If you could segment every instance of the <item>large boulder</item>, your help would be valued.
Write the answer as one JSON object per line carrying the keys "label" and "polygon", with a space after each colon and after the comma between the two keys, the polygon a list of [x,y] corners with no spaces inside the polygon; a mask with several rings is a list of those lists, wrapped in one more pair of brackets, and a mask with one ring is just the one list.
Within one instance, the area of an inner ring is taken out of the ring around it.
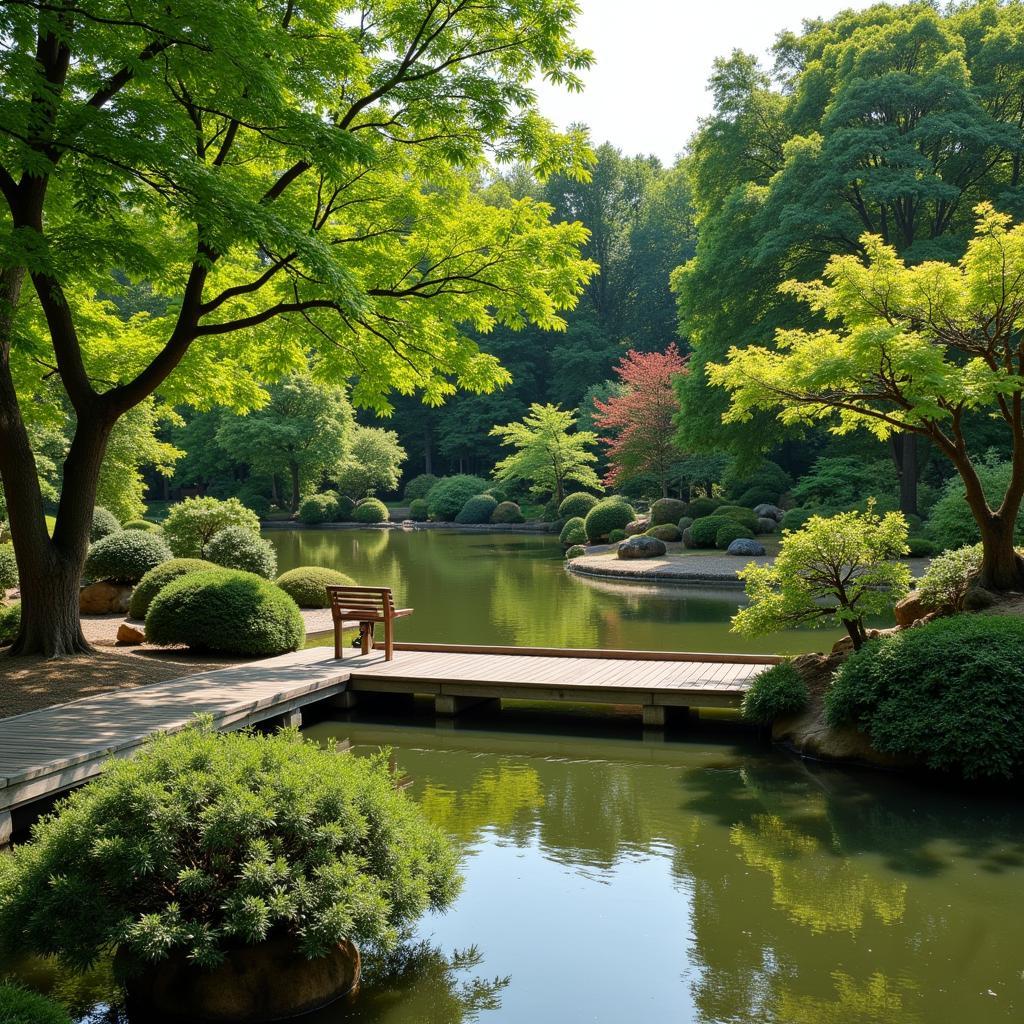
{"label": "large boulder", "polygon": [[626,537],[643,534],[650,528],[650,517],[640,517],[627,524],[625,528]]}
{"label": "large boulder", "polygon": [[753,511],[758,518],[770,518],[778,522],[783,518],[784,511],[776,505],[768,503],[762,503],[754,506]]}
{"label": "large boulder", "polygon": [[929,613],[931,609],[922,603],[920,591],[915,589],[911,591],[895,605],[894,610],[895,619],[898,626],[906,628]]}
{"label": "large boulder", "polygon": [[134,646],[144,644],[146,639],[144,631],[126,622],[121,624],[118,628],[116,636],[116,644],[119,646]]}
{"label": "large boulder", "polygon": [[991,592],[979,586],[972,586],[967,591],[964,597],[962,606],[964,611],[973,612],[983,611],[990,608],[997,603],[997,597]]}
{"label": "large boulder", "polygon": [[667,548],[665,543],[657,538],[645,535],[639,535],[631,537],[620,544],[617,550],[617,556],[621,559],[638,559],[660,557],[666,554]]}
{"label": "large boulder", "polygon": [[755,533],[760,534],[768,534],[775,533],[778,528],[778,521],[773,518],[767,517],[758,517]]}
{"label": "large boulder", "polygon": [[123,614],[128,611],[132,590],[132,586],[103,581],[91,584],[80,590],[80,614]]}
{"label": "large boulder", "polygon": [[730,542],[726,550],[728,555],[747,556],[757,556],[764,555],[766,551],[765,547],[755,540],[747,538],[738,538]]}

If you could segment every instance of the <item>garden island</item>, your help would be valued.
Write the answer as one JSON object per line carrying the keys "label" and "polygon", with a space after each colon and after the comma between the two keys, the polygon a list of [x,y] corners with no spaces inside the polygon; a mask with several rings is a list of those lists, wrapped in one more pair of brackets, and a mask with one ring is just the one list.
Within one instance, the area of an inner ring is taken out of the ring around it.
{"label": "garden island", "polygon": [[1024,15],[1024,1],[726,3],[706,16],[664,0],[629,9],[589,0],[0,0],[0,1024],[343,1022],[898,1024],[1020,1021],[1024,1012],[1024,820]]}

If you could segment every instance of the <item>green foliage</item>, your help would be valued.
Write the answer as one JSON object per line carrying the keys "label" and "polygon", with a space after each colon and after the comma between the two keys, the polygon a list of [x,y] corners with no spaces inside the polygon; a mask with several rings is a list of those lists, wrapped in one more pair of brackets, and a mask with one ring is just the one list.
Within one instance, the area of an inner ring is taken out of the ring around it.
{"label": "green foliage", "polygon": [[292,598],[300,608],[327,608],[331,605],[325,588],[330,585],[351,586],[355,583],[350,577],[334,569],[314,566],[301,566],[283,573],[276,579],[276,585]]}
{"label": "green foliage", "polygon": [[816,458],[809,472],[802,477],[792,489],[792,494],[798,506],[818,510],[846,510],[863,506],[867,498],[886,499],[895,496],[896,486],[892,461],[883,459],[867,459],[850,456]]}
{"label": "green foliage", "polygon": [[864,616],[886,613],[909,590],[910,578],[909,568],[898,560],[906,551],[907,528],[903,516],[893,512],[879,518],[870,506],[866,513],[849,512],[826,518],[814,515],[800,531],[784,534],[779,554],[772,565],[759,566],[752,563],[739,573],[751,604],[734,615],[731,627],[738,633],[754,636],[800,625],[820,625],[826,622],[842,624],[849,630],[856,648],[865,640]]}
{"label": "green foliage", "polygon": [[470,498],[456,516],[455,522],[459,524],[482,524],[490,522],[491,516],[498,506],[498,501],[490,494],[480,494]]}
{"label": "green foliage", "polygon": [[429,491],[427,498],[429,512],[432,519],[445,522],[453,521],[469,499],[486,491],[488,483],[479,477],[461,474],[443,478]]}
{"label": "green foliage", "polygon": [[148,572],[172,557],[171,551],[162,535],[136,530],[120,530],[107,536],[90,546],[84,565],[83,576],[90,580],[109,580],[121,583],[135,584]]}
{"label": "green foliage", "polygon": [[587,538],[591,543],[598,543],[607,540],[612,529],[623,529],[637,517],[633,507],[622,499],[615,496],[598,501],[588,512],[584,520],[584,525]]}
{"label": "green foliage", "polygon": [[652,527],[665,524],[676,525],[681,517],[687,514],[688,508],[687,503],[680,500],[669,498],[659,498],[651,506],[650,520]]}
{"label": "green foliage", "polygon": [[691,526],[695,520],[687,515],[680,518],[680,519],[676,525],[680,531],[687,529]]}
{"label": "green foliage", "polygon": [[778,505],[780,494],[771,488],[760,485],[756,485],[742,492],[736,500],[738,505],[748,508],[753,508],[762,504]]}
{"label": "green foliage", "polygon": [[331,519],[332,522],[346,522],[351,520],[356,504],[354,500],[346,495],[338,495],[335,503],[336,507]]}
{"label": "green foliage", "polygon": [[721,505],[715,511],[715,516],[725,516],[735,520],[751,530],[756,530],[757,524],[757,516],[751,509],[735,505]]}
{"label": "green foliage", "polygon": [[[675,524],[667,523],[663,523],[652,527],[645,531],[645,536],[650,536],[668,543],[675,543],[681,541],[681,532]],[[608,541],[612,541],[611,533]]]}
{"label": "green foliage", "polygon": [[425,498],[414,498],[410,503],[410,517],[417,522],[423,522],[428,520],[429,516],[429,507]]}
{"label": "green foliage", "polygon": [[568,560],[583,556],[587,554],[587,548],[581,544],[573,544],[566,549],[564,557],[566,561]]}
{"label": "green foliage", "polygon": [[752,467],[748,465],[749,460],[736,459],[723,475],[722,484],[726,493],[735,500],[735,504],[750,508],[762,502],[749,503],[741,497],[753,488],[773,495],[765,500],[769,503],[777,503],[781,495],[790,489],[792,480],[788,473],[775,463],[769,460],[762,460]]}
{"label": "green foliage", "polygon": [[419,499],[425,499],[433,486],[437,483],[439,478],[432,474],[424,473],[416,476],[409,480],[404,489],[404,498],[410,502]]}
{"label": "green foliage", "polygon": [[376,498],[364,498],[354,509],[351,516],[352,521],[366,525],[373,525],[388,522],[390,514],[388,508],[382,501]]}
{"label": "green foliage", "polygon": [[205,571],[215,571],[221,568],[210,561],[187,558],[172,558],[145,573],[132,591],[129,608],[129,613],[132,618],[141,620],[145,618],[154,597],[169,583],[178,578],[187,574]]}
{"label": "green foliage", "polygon": [[117,532],[121,529],[120,523],[112,513],[102,506],[96,505],[94,509],[90,534],[90,541],[95,542]]}
{"label": "green foliage", "polygon": [[807,687],[803,679],[790,662],[781,662],[757,674],[745,695],[742,706],[742,714],[749,720],[769,725],[777,718],[801,713],[806,709],[809,698]]}
{"label": "green foliage", "polygon": [[853,725],[866,733],[874,748],[885,754],[915,757],[933,770],[954,772],[969,778],[1017,775],[1024,767],[1024,622],[1015,616],[959,615],[873,640],[842,664],[824,701],[829,725]]}
{"label": "green foliage", "polygon": [[800,529],[816,514],[814,510],[801,508],[794,508],[786,511],[783,515],[780,525],[781,530],[786,531],[796,531]]}
{"label": "green foliage", "polygon": [[586,544],[588,539],[585,527],[585,521],[582,517],[576,516],[566,521],[559,536],[560,543],[566,546],[581,545]]}
{"label": "green foliage", "polygon": [[162,533],[162,527],[158,524],[142,519],[134,519],[124,523],[122,528],[126,530],[137,530],[151,532],[157,532]]}
{"label": "green foliage", "polygon": [[459,889],[455,856],[450,844],[397,785],[384,752],[368,757],[340,756],[332,744],[323,748],[288,729],[270,737],[238,732],[218,733],[204,725],[149,740],[133,758],[108,760],[100,777],[73,793],[37,825],[32,839],[4,858],[0,913],[0,931],[8,948],[59,955],[70,964],[84,966],[115,944],[135,960],[157,962],[180,952],[202,966],[216,965],[234,944],[257,944],[271,935],[292,935],[307,958],[319,958],[344,938],[368,948],[391,947],[422,912],[447,907]]}
{"label": "green foliage", "polygon": [[720,550],[726,550],[732,541],[740,538],[753,539],[756,532],[738,521],[730,521],[719,527],[715,534],[715,547]]}
{"label": "green foliage", "polygon": [[626,534],[624,529],[613,529],[609,534],[609,543],[618,543],[626,539]]}
{"label": "green foliage", "polygon": [[298,510],[298,520],[307,525],[318,525],[326,522],[335,521],[338,515],[338,497],[332,493],[318,493],[306,497],[301,503]]}
{"label": "green foliage", "polygon": [[148,641],[159,646],[184,644],[195,650],[251,656],[282,654],[300,648],[306,639],[304,621],[295,602],[274,584],[252,573],[222,569],[187,574],[167,583],[152,600],[145,618],[145,630]]}
{"label": "green foliage", "polygon": [[186,499],[172,506],[163,524],[164,534],[172,552],[177,558],[203,558],[206,554],[206,546],[216,533],[229,526],[240,526],[258,536],[260,529],[259,518],[236,498],[224,500],[208,497],[197,497]]}
{"label": "green foliage", "polygon": [[244,527],[229,526],[215,534],[206,547],[206,556],[209,561],[225,568],[250,572],[268,579],[273,578],[277,568],[277,556],[272,544]]}
{"label": "green foliage", "polygon": [[0,602],[2,602],[5,591],[17,586],[18,580],[18,568],[13,546],[10,542],[0,543]]}
{"label": "green foliage", "polygon": [[962,611],[965,595],[982,568],[983,549],[980,543],[944,552],[931,560],[925,573],[917,583],[922,603],[933,609],[944,609],[956,612]]}
{"label": "green foliage", "polygon": [[595,495],[586,492],[578,491],[567,495],[558,506],[557,515],[559,519],[568,519],[576,517],[584,517],[599,500]]}
{"label": "green foliage", "polygon": [[938,545],[929,538],[918,536],[910,536],[907,541],[908,549],[908,556],[918,558],[930,557],[936,554],[940,550]]}
{"label": "green foliage", "polygon": [[20,601],[15,601],[8,604],[0,603],[0,646],[10,645],[16,639],[20,628]]}
{"label": "green foliage", "polygon": [[508,501],[503,501],[498,503],[491,515],[490,522],[497,524],[516,524],[524,522],[524,517],[520,507],[516,502]]}
{"label": "green foliage", "polygon": [[720,516],[716,514],[697,518],[689,528],[689,532],[694,548],[711,548],[715,546],[718,531],[724,527],[732,527],[740,525],[737,521],[727,516]]}
{"label": "green foliage", "polygon": [[41,995],[10,982],[0,982],[0,1024],[71,1024],[69,1015],[60,1005]]}
{"label": "green foliage", "polygon": [[723,504],[722,500],[716,498],[704,497],[700,497],[690,501],[687,505],[686,514],[695,520],[712,515],[719,506]]}
{"label": "green foliage", "polygon": [[[967,502],[963,480],[958,475],[947,481],[939,497],[930,511],[927,526],[928,533],[941,549],[953,549],[975,544],[981,539],[978,524]],[[990,453],[983,460],[979,460],[975,468],[987,501],[994,507],[998,504],[1009,485],[1012,475],[1012,465]],[[1014,540],[1018,543],[1024,542],[1024,511],[1018,511],[1014,531]]]}
{"label": "green foliage", "polygon": [[339,492],[361,497],[372,491],[392,492],[397,488],[401,473],[401,468],[407,456],[395,432],[379,428],[357,425],[352,428],[347,453],[335,472]]}

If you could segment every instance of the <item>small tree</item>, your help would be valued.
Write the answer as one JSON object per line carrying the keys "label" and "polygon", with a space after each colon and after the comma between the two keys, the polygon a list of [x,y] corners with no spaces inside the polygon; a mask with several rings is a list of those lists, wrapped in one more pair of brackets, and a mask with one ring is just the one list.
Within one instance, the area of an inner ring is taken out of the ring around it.
{"label": "small tree", "polygon": [[177,558],[204,558],[207,544],[221,530],[234,526],[242,527],[258,538],[260,529],[259,518],[234,497],[223,501],[210,497],[187,498],[172,507],[164,524],[164,534],[172,552]]}
{"label": "small tree", "polygon": [[603,400],[594,398],[594,423],[598,428],[609,432],[609,436],[601,438],[611,468],[604,480],[607,486],[614,487],[639,476],[652,475],[658,479],[663,497],[667,496],[673,464],[678,461],[679,453],[673,442],[673,424],[680,407],[673,385],[674,378],[686,371],[686,366],[673,342],[664,352],[642,353],[630,350],[615,369],[622,385],[620,393]]}
{"label": "small tree", "polygon": [[336,475],[339,492],[356,498],[364,496],[373,491],[393,492],[397,488],[401,475],[401,468],[407,457],[406,450],[400,445],[397,432],[357,425],[352,430],[347,457],[341,462]]}
{"label": "small tree", "polygon": [[898,559],[907,552],[907,524],[900,512],[878,517],[870,503],[867,512],[846,512],[830,518],[814,516],[796,533],[785,532],[780,551],[774,563],[763,567],[751,562],[740,574],[751,604],[733,616],[732,630],[747,635],[760,635],[795,626],[840,623],[848,630],[855,649],[859,649],[866,638],[864,617],[885,612],[910,589],[910,569]]}
{"label": "small tree", "polygon": [[494,427],[490,434],[500,437],[502,444],[512,446],[515,451],[497,464],[494,471],[495,479],[502,482],[524,481],[529,483],[531,492],[539,496],[551,494],[559,505],[565,496],[565,483],[570,480],[588,488],[600,488],[600,481],[592,467],[597,458],[590,448],[598,438],[593,432],[576,430],[576,410],[562,410],[558,405],[533,403],[523,421]]}

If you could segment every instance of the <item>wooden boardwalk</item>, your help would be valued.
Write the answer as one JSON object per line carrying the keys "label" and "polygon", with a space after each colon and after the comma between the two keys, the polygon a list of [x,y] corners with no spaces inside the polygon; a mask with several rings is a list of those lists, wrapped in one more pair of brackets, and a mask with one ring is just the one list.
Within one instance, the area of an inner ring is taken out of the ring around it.
{"label": "wooden boardwalk", "polygon": [[235,729],[268,721],[299,722],[302,706],[328,700],[340,707],[353,707],[361,692],[432,695],[439,714],[453,714],[484,701],[515,699],[639,705],[646,725],[661,726],[674,708],[738,706],[752,678],[778,658],[768,657],[469,647],[402,644],[391,663],[378,651],[335,660],[328,648],[311,648],[284,656],[136,688],[111,692],[0,720],[0,844],[10,837],[13,811],[70,789],[96,774],[107,757],[130,755],[151,733],[181,729],[197,714],[210,714],[220,729]]}

